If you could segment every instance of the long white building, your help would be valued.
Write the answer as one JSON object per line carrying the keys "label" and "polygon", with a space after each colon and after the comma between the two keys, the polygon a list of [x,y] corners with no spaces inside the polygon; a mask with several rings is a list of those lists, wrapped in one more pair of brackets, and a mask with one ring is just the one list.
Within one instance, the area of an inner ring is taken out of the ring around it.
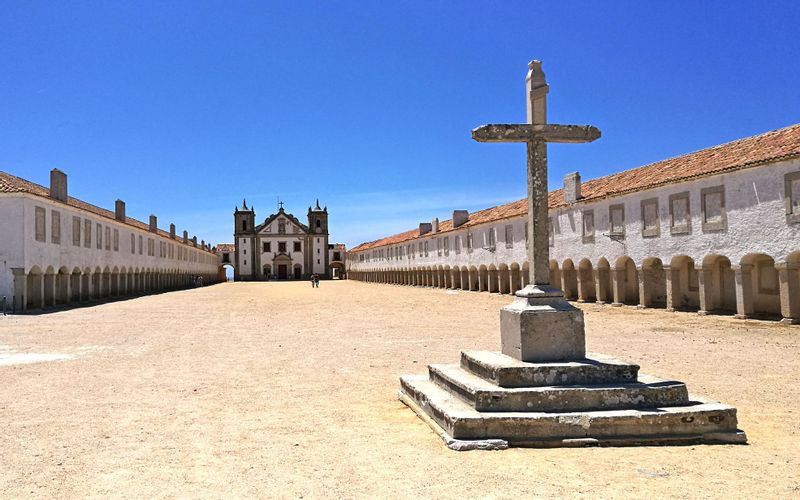
{"label": "long white building", "polygon": [[125,202],[117,200],[113,212],[68,196],[66,174],[54,168],[48,188],[0,171],[0,301],[5,300],[7,308],[19,311],[46,308],[183,288],[218,281],[218,258],[204,242],[198,243],[196,237],[190,238],[185,230],[182,236],[175,235],[175,226],[171,224],[169,232],[158,229],[156,216],[150,216],[149,225],[125,215]]}
{"label": "long white building", "polygon": [[[800,323],[800,124],[581,183],[578,173],[567,175],[563,188],[549,193],[551,282],[561,286],[568,298],[580,301],[692,310],[702,314],[731,312],[742,318],[757,316],[780,318],[785,323]],[[470,214],[457,209],[450,220],[423,223],[416,229],[359,245],[351,250],[348,259],[349,278],[367,281],[509,293],[526,285],[527,206],[526,199]]]}

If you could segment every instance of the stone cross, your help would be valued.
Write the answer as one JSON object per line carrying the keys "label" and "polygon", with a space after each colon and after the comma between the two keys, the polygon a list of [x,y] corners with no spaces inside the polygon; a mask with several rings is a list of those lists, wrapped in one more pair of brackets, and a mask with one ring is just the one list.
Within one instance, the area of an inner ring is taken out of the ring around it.
{"label": "stone cross", "polygon": [[527,103],[527,124],[488,124],[472,130],[472,139],[481,142],[525,142],[527,146],[528,218],[529,233],[528,258],[530,269],[530,282],[534,287],[549,288],[549,257],[547,155],[547,142],[568,143],[581,143],[594,141],[600,137],[600,130],[592,126],[564,125],[546,124],[546,95],[549,89],[539,60],[529,62],[529,71],[526,77]]}

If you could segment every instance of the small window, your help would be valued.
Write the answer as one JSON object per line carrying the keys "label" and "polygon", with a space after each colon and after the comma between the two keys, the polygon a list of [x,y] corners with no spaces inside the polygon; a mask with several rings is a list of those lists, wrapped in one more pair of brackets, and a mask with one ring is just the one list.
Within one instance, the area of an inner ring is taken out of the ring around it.
{"label": "small window", "polygon": [[80,217],[73,216],[73,246],[81,246],[81,230],[82,222]]}
{"label": "small window", "polygon": [[287,248],[286,242],[279,242],[278,245],[278,251],[281,252],[286,252],[286,248]]}
{"label": "small window", "polygon": [[458,235],[454,237],[454,249],[456,254],[460,254],[461,252],[461,237],[462,236]]}
{"label": "small window", "polygon": [[670,231],[672,235],[683,234],[687,234],[691,233],[691,221],[690,200],[688,191],[671,195],[669,196],[670,218]]}
{"label": "small window", "polygon": [[424,256],[427,257],[428,257],[429,254],[428,241],[425,241],[424,244]]}
{"label": "small window", "polygon": [[609,231],[612,236],[624,237],[625,233],[625,219],[624,204],[610,205],[609,212]]}
{"label": "small window", "polygon": [[60,244],[61,237],[60,224],[60,212],[53,210],[51,212],[51,242],[54,244]]}
{"label": "small window", "polygon": [[108,225],[105,228],[105,249],[110,251],[111,247],[111,229]]}
{"label": "small window", "polygon": [[242,220],[242,231],[247,231],[248,227],[247,226],[247,222],[246,220]]}
{"label": "small window", "polygon": [[595,239],[595,235],[594,210],[584,210],[582,213],[582,239],[583,243],[594,243]]}
{"label": "small window", "polygon": [[493,228],[489,228],[485,234],[486,239],[486,243],[487,249],[492,250],[494,250],[496,246],[495,229]]}
{"label": "small window", "polygon": [[440,256],[442,255],[442,239],[440,238],[436,238],[437,255]]}
{"label": "small window", "polygon": [[321,228],[321,221],[318,219],[317,218],[315,225],[316,228]]}
{"label": "small window", "polygon": [[660,234],[660,224],[658,206],[658,198],[652,198],[641,201],[642,234],[642,237],[658,237]]}
{"label": "small window", "polygon": [[118,229],[114,229],[113,238],[113,243],[114,251],[119,251],[119,231]]}
{"label": "small window", "polygon": [[473,251],[473,247],[474,243],[473,238],[473,234],[470,232],[471,233],[467,233],[467,247],[468,253],[472,253]]}
{"label": "small window", "polygon": [[701,189],[702,231],[707,232],[725,231],[727,220],[726,214],[724,186],[718,186],[714,187]]}
{"label": "small window", "polygon": [[263,251],[264,253],[269,252],[271,252],[271,242],[264,242],[263,245]]}
{"label": "small window", "polygon": [[135,254],[136,250],[136,242],[135,235],[133,234],[131,234],[131,239],[130,237],[131,245],[131,254]]}
{"label": "small window", "polygon": [[98,249],[102,249],[102,236],[103,238],[102,229],[102,225],[100,224],[96,224],[96,248]]}
{"label": "small window", "polygon": [[294,242],[294,252],[301,252],[301,242]]}
{"label": "small window", "polygon": [[448,256],[449,254],[449,237],[445,237],[444,240],[443,244],[444,248],[444,252],[445,256]]}
{"label": "small window", "polygon": [[513,248],[513,226],[511,225],[506,225],[505,228],[505,244],[506,248]]}
{"label": "small window", "polygon": [[86,218],[84,221],[84,248],[91,248],[92,222]]}
{"label": "small window", "polygon": [[140,235],[138,238],[138,251],[139,255],[142,255],[143,253],[143,236]]}
{"label": "small window", "polygon": [[41,207],[35,207],[35,241],[46,242],[46,210]]}
{"label": "small window", "polygon": [[795,172],[785,175],[785,201],[787,218],[787,222],[791,224],[800,223],[800,172]]}

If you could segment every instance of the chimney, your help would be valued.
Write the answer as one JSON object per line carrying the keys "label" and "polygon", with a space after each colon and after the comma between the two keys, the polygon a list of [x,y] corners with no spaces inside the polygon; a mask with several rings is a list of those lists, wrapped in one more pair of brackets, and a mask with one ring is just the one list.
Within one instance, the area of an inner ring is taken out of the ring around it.
{"label": "chimney", "polygon": [[205,241],[203,240],[201,240],[201,247],[205,248]]}
{"label": "chimney", "polygon": [[67,202],[68,198],[67,189],[67,175],[63,172],[55,168],[50,171],[50,197],[58,201]]}
{"label": "chimney", "polygon": [[115,202],[115,220],[125,223],[126,219],[126,206],[124,200],[117,199]]}
{"label": "chimney", "polygon": [[419,235],[421,236],[430,232],[431,232],[432,228],[432,227],[431,223],[420,223],[419,226]]}
{"label": "chimney", "polygon": [[176,236],[176,228],[174,224],[172,222],[169,227],[170,231],[170,238],[174,240]]}
{"label": "chimney", "polygon": [[575,172],[566,175],[564,178],[563,192],[564,202],[569,204],[574,203],[581,198],[581,181],[579,172]]}
{"label": "chimney", "polygon": [[188,244],[188,233],[185,229],[183,232],[183,242],[184,244]]}
{"label": "chimney", "polygon": [[469,212],[466,210],[453,210],[453,227],[456,228],[466,223],[469,219]]}
{"label": "chimney", "polygon": [[197,247],[197,237],[195,236],[193,236],[192,241],[192,245],[195,247]]}
{"label": "chimney", "polygon": [[431,225],[431,229],[432,233],[438,233],[439,227],[439,222],[438,218],[434,218],[432,221]]}
{"label": "chimney", "polygon": [[155,233],[157,232],[157,217],[154,215],[150,215],[149,218],[149,231]]}

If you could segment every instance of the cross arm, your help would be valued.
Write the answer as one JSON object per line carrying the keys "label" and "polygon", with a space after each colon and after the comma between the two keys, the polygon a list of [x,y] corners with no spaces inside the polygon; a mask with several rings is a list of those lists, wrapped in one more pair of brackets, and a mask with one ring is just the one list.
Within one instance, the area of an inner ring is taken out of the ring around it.
{"label": "cross arm", "polygon": [[479,142],[527,142],[535,140],[542,140],[546,142],[567,143],[579,143],[592,142],[601,136],[600,130],[593,126],[585,125],[566,125],[546,124],[542,125],[526,124],[487,124],[472,130],[472,138]]}

